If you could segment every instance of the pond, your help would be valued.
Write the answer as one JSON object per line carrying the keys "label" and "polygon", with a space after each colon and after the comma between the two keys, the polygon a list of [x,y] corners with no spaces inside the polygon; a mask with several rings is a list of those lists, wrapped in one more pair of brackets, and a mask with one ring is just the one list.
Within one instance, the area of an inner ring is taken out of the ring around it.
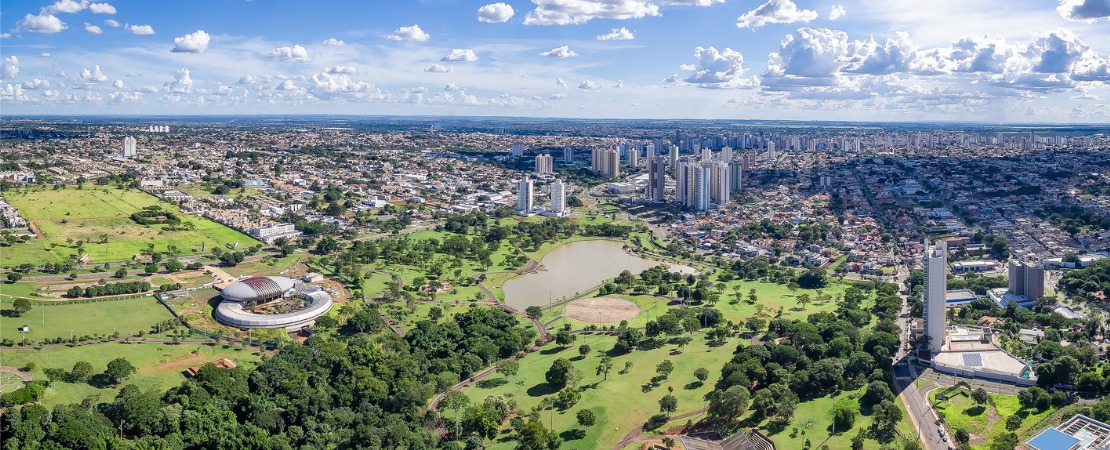
{"label": "pond", "polygon": [[[663,263],[639,257],[624,250],[622,241],[610,240],[589,240],[568,243],[555,248],[546,254],[541,261],[541,266],[538,272],[521,275],[508,280],[503,287],[507,305],[521,311],[529,306],[545,306],[576,295],[620,274],[625,269],[634,274]],[[671,265],[671,270],[686,273],[695,273],[691,267],[678,265]]]}

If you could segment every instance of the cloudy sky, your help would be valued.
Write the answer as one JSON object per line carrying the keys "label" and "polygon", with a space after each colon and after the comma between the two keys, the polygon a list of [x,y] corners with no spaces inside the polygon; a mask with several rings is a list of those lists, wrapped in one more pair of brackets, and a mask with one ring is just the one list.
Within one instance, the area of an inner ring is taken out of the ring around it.
{"label": "cloudy sky", "polygon": [[200,0],[185,2],[130,0],[40,2],[7,0],[0,3],[0,98],[3,114],[315,114],[488,115],[602,118],[698,118],[854,120],[961,120],[991,122],[1110,122],[1110,0],[508,0],[500,2],[453,0],[380,0],[313,2],[285,0]]}

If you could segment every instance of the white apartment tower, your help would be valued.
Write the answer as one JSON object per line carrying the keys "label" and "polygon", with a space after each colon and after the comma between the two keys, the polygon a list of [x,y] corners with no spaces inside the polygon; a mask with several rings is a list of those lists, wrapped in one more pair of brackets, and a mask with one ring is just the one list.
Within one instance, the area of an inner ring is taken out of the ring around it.
{"label": "white apartment tower", "polygon": [[618,177],[620,165],[620,151],[614,148],[608,149],[598,149],[596,148],[592,150],[591,165],[592,170],[599,172],[609,177]]}
{"label": "white apartment tower", "polygon": [[705,211],[709,209],[711,185],[711,174],[709,165],[690,159],[680,160],[676,172],[676,201],[686,207],[698,211]]}
{"label": "white apartment tower", "polygon": [[929,351],[934,354],[940,353],[946,337],[946,292],[947,246],[945,241],[939,239],[932,248],[926,240],[926,251],[924,262],[925,285],[924,300],[924,325],[925,335],[929,340]]}
{"label": "white apartment tower", "polygon": [[731,162],[733,158],[733,150],[731,146],[726,146],[722,148],[721,155],[721,159],[727,162]]}
{"label": "white apartment tower", "polygon": [[537,175],[554,174],[553,165],[553,157],[549,154],[541,154],[536,156],[535,161],[535,171]]}
{"label": "white apartment tower", "polygon": [[529,178],[523,178],[518,184],[518,198],[517,213],[523,215],[530,215],[533,209],[533,203],[534,191],[533,180]]}
{"label": "white apartment tower", "polygon": [[677,166],[679,155],[679,147],[676,145],[671,145],[669,148],[668,158],[669,156],[668,167],[677,168]]}
{"label": "white apartment tower", "polygon": [[573,163],[574,159],[574,152],[572,147],[566,146],[563,150],[564,163],[568,164]]}
{"label": "white apartment tower", "polygon": [[[731,193],[737,193],[742,190],[743,182],[744,163],[740,161],[728,161],[729,173],[729,187]],[[746,156],[741,160],[746,162]]]}
{"label": "white apartment tower", "polygon": [[566,213],[565,186],[561,180],[555,180],[550,186],[550,205],[549,210],[558,215],[563,215]]}
{"label": "white apartment tower", "polygon": [[512,156],[517,157],[523,157],[524,155],[524,149],[523,145],[518,143],[519,144],[513,144],[512,147]]}
{"label": "white apartment tower", "polygon": [[627,148],[627,164],[632,167],[638,166],[639,156],[639,151],[636,147]]}
{"label": "white apartment tower", "polygon": [[657,156],[648,160],[648,182],[645,193],[648,201],[654,203],[663,203],[665,200],[665,182],[667,167],[666,158],[662,156]]}
{"label": "white apartment tower", "polygon": [[722,207],[730,203],[730,175],[728,163],[723,161],[716,160],[705,163],[708,168],[710,173],[710,201]]}
{"label": "white apartment tower", "polygon": [[123,143],[122,152],[124,158],[132,158],[137,157],[137,153],[136,140],[132,137],[128,136],[123,139]]}
{"label": "white apartment tower", "polygon": [[775,159],[775,153],[776,145],[774,141],[768,141],[767,144],[767,158],[769,163],[773,163]]}

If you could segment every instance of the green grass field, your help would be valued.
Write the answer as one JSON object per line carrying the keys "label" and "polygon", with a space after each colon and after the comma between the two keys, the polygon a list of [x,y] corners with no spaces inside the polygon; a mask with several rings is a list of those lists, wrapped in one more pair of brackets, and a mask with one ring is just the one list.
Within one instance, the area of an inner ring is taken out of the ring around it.
{"label": "green grass field", "polygon": [[[184,378],[182,371],[192,366],[214,361],[225,357],[246,368],[256,365],[261,358],[248,350],[220,345],[194,343],[174,344],[140,343],[105,343],[75,347],[54,348],[35,351],[0,351],[0,365],[22,367],[33,361],[37,366],[33,372],[36,379],[46,379],[43,368],[61,368],[68,371],[78,361],[83,360],[91,363],[96,373],[102,372],[110,361],[119,357],[125,357],[138,369],[136,374],[127,380],[126,384],[134,384],[161,392],[182,382]],[[78,403],[90,396],[99,396],[99,401],[110,401],[116,394],[117,388],[99,389],[84,383],[76,384],[63,382],[54,384],[45,391],[43,403],[48,408],[58,404]]]}
{"label": "green grass field", "polygon": [[969,449],[974,450],[985,450],[989,448],[989,443],[1006,434],[1005,419],[1014,415],[1022,417],[1022,425],[1016,432],[1021,439],[1029,438],[1028,434],[1039,430],[1034,429],[1040,421],[1059,409],[1054,406],[1039,412],[1034,409],[1023,409],[1016,396],[996,394],[990,394],[992,404],[984,405],[976,405],[970,396],[970,391],[965,388],[948,394],[947,400],[937,401],[937,395],[941,390],[934,390],[930,395],[930,400],[936,407],[937,411],[943,413],[945,421],[953,432],[958,429],[968,430],[972,438]]}
{"label": "green grass field", "polygon": [[[521,360],[518,374],[506,380],[502,375],[495,375],[480,383],[471,386],[462,391],[473,401],[479,402],[489,395],[499,395],[517,402],[520,409],[526,411],[539,403],[543,397],[553,394],[544,380],[544,374],[557,358],[567,358],[582,375],[582,400],[566,411],[544,411],[541,415],[545,425],[552,419],[556,431],[563,433],[564,438],[576,438],[571,430],[579,428],[574,415],[582,408],[592,409],[598,417],[598,423],[589,429],[582,439],[568,439],[565,444],[566,448],[611,448],[628,432],[659,411],[657,400],[667,394],[667,387],[672,387],[678,400],[678,410],[674,415],[684,414],[706,406],[704,395],[712,389],[712,380],[704,385],[696,385],[693,371],[701,366],[715,372],[730,358],[736,346],[731,344],[715,347],[706,346],[704,339],[697,338],[679,354],[671,354],[674,345],[648,351],[637,351],[613,358],[614,365],[605,381],[594,371],[600,359],[597,351],[611,349],[616,337],[601,335],[580,335],[572,347],[564,350],[552,343],[540,351],[529,354]],[[665,359],[670,359],[677,367],[667,380],[645,392],[645,387],[656,374],[654,366]],[[503,434],[492,446],[497,449],[515,448],[515,441]],[[595,350],[583,360],[576,349],[582,344],[588,344]],[[630,373],[618,374],[627,361],[633,364]],[[613,399],[636,399],[616,403]]]}
{"label": "green grass field", "polygon": [[[40,264],[62,261],[78,253],[77,241],[84,241],[83,251],[90,255],[92,264],[108,262],[127,261],[151,244],[159,251],[167,251],[168,245],[176,246],[180,254],[199,253],[202,241],[208,250],[214,246],[238,242],[241,248],[261,244],[249,236],[202,217],[182,215],[182,220],[194,223],[195,229],[191,231],[167,231],[163,225],[145,226],[133,222],[128,216],[144,207],[156,205],[175,213],[181,212],[175,205],[161,201],[141,191],[104,186],[86,186],[82,189],[38,190],[28,193],[9,191],[4,197],[24,218],[38,226],[45,236],[5,249],[4,265],[16,265],[24,263]],[[105,235],[108,243],[98,244]]]}
{"label": "green grass field", "polygon": [[[835,310],[837,306],[836,297],[843,294],[849,285],[845,283],[831,282],[826,288],[818,290],[808,289],[799,289],[795,292],[791,292],[786,285],[757,281],[736,280],[728,282],[718,301],[714,307],[722,312],[726,319],[736,322],[742,321],[757,313],[759,304],[763,306],[763,314],[772,316],[782,307],[783,318],[804,320],[812,313]],[[801,308],[795,299],[803,294],[808,294],[813,301]],[[818,291],[830,296],[833,300],[822,303],[815,302]],[[753,304],[749,303],[748,295],[751,289],[756,289],[757,303]],[[736,302],[735,293],[741,294],[741,299]]]}
{"label": "green grass field", "polygon": [[[153,324],[174,318],[169,311],[152,297],[135,298],[63,305],[52,305],[44,303],[34,302],[32,309],[21,317],[0,316],[0,337],[17,341],[22,338],[16,330],[26,323],[31,331],[25,335],[28,343],[38,343],[44,339],[62,337],[68,339],[71,335],[78,336],[99,334],[106,336],[118,331],[123,336],[131,335],[140,331],[149,332]],[[10,309],[11,305],[10,300],[2,300],[0,304],[5,309]]]}

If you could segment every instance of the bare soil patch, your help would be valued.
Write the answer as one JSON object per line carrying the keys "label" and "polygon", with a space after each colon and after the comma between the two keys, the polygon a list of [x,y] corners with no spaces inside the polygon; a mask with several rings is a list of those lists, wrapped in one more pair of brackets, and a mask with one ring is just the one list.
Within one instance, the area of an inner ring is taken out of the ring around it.
{"label": "bare soil patch", "polygon": [[640,307],[633,302],[623,299],[603,297],[597,298],[588,298],[576,300],[567,305],[564,310],[564,316],[587,323],[606,323],[619,322],[623,320],[631,320],[640,314]]}

